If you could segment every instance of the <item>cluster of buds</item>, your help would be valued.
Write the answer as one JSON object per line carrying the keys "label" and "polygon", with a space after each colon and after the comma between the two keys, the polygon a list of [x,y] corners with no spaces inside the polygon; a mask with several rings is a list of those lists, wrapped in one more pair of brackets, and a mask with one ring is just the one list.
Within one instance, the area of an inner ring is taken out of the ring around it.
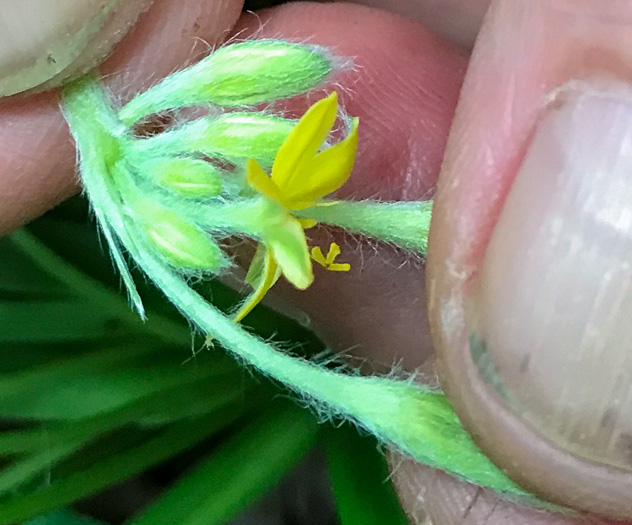
{"label": "cluster of buds", "polygon": [[[142,306],[121,252],[126,250],[135,260],[151,254],[183,274],[218,273],[232,264],[220,245],[226,237],[245,236],[261,243],[246,280],[256,290],[235,318],[244,318],[281,274],[302,290],[312,283],[311,261],[304,231],[318,222],[304,217],[306,209],[321,205],[322,198],[345,183],[352,169],[357,141],[357,120],[342,117],[348,136],[333,146],[329,138],[339,111],[335,93],[313,106],[299,122],[254,106],[302,94],[324,83],[344,64],[321,47],[274,40],[258,40],[223,47],[195,65],[173,75],[139,95],[122,108],[115,108],[95,78],[84,79],[69,87],[64,94],[66,115],[79,147],[82,179],[130,295],[142,314]],[[169,111],[179,123],[155,135],[139,136],[133,130],[142,122]],[[300,219],[293,215],[294,210],[304,211]],[[339,270],[341,265],[327,265]]]}

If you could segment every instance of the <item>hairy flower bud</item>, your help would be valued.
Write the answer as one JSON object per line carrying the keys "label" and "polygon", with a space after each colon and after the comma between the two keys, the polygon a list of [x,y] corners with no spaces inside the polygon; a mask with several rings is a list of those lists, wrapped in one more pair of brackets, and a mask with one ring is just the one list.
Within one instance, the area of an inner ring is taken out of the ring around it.
{"label": "hairy flower bud", "polygon": [[326,80],[339,64],[323,47],[274,40],[253,40],[222,47],[198,63],[178,73],[171,75],[154,87],[136,97],[120,111],[120,118],[128,125],[150,114],[173,108],[201,105],[210,103],[228,107],[237,107],[288,98],[314,88]]}
{"label": "hairy flower bud", "polygon": [[219,247],[210,236],[174,212],[164,209],[156,209],[145,216],[141,216],[148,242],[175,267],[187,270],[217,271],[223,264],[224,257]]}
{"label": "hairy flower bud", "polygon": [[132,154],[138,158],[171,155],[196,152],[212,157],[220,157],[234,161],[253,157],[266,166],[271,166],[280,147],[296,124],[294,121],[259,112],[235,112],[225,114],[215,118],[203,117],[170,131],[136,142]]}
{"label": "hairy flower bud", "polygon": [[222,184],[219,174],[219,169],[207,162],[197,159],[176,157],[159,160],[149,165],[150,175],[158,184],[184,196],[206,198],[214,197],[220,194],[222,189]]}
{"label": "hairy flower bud", "polygon": [[215,120],[208,128],[204,136],[199,139],[209,151],[221,156],[229,158],[253,158],[269,160],[271,164],[281,146],[295,125],[295,121],[260,113],[228,113]]}
{"label": "hairy flower bud", "polygon": [[205,96],[215,103],[225,106],[237,106],[270,101],[289,97],[313,88],[325,80],[333,68],[332,59],[325,53],[323,48],[274,40],[258,40],[224,47],[210,56],[208,66],[211,73],[209,82],[205,87]]}

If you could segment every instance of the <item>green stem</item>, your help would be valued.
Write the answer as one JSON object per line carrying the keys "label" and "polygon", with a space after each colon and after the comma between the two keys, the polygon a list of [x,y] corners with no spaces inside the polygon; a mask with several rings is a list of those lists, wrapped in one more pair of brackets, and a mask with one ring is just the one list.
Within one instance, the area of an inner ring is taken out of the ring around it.
{"label": "green stem", "polygon": [[[132,245],[134,241],[128,232],[128,222],[122,210],[121,198],[111,176],[110,170],[121,158],[121,147],[129,130],[116,119],[101,87],[93,76],[88,76],[71,84],[64,92],[64,103],[65,117],[69,124],[80,154],[82,165],[87,166],[82,172],[90,172],[90,187],[86,189],[91,198],[95,215],[109,246],[114,260],[128,291],[129,296],[142,318],[145,316],[144,308],[115,236],[120,238],[123,245]],[[86,176],[82,179],[86,187]]]}
{"label": "green stem", "polygon": [[261,197],[250,198],[237,201],[228,201],[212,205],[208,204],[198,207],[191,207],[185,214],[200,227],[209,231],[222,232],[229,234],[239,234],[260,240],[263,236],[263,225],[269,217],[269,204]]}
{"label": "green stem", "polygon": [[240,359],[254,366],[266,375],[282,383],[326,410],[361,424],[384,442],[392,444],[427,465],[441,469],[469,482],[524,498],[534,499],[509,479],[479,450],[463,427],[444,396],[423,387],[400,381],[377,377],[362,377],[338,373],[308,361],[282,353],[263,341],[251,335],[211,305],[168,267],[143,249],[138,259],[139,265],[175,305],[198,327],[208,333]]}
{"label": "green stem", "polygon": [[405,250],[413,252],[426,253],[432,208],[432,201],[420,202],[386,202],[368,201],[339,201],[329,202],[294,213],[297,217],[314,219],[319,222],[339,227],[352,233],[358,233],[384,242],[391,243]]}

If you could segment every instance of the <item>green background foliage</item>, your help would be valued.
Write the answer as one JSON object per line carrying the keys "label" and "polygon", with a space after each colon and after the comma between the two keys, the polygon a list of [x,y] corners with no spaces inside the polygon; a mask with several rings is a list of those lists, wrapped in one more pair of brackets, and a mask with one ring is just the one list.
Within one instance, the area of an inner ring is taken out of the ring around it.
{"label": "green background foliage", "polygon": [[[226,523],[267,492],[314,447],[325,449],[340,525],[406,524],[390,483],[384,457],[373,438],[359,436],[355,429],[318,422],[313,414],[295,403],[285,391],[228,357],[221,348],[206,348],[179,315],[140,275],[134,276],[146,306],[148,321],[143,324],[132,311],[82,200],[77,197],[0,243],[0,525],[27,522],[31,525],[89,525],[97,522],[68,510],[75,503],[188,453],[187,468],[168,482],[161,494],[146,507],[137,509],[126,523],[137,525],[208,525]],[[324,351],[323,346],[312,334],[295,323],[261,306],[248,319],[248,327],[255,333],[308,356]],[[197,289],[227,312],[239,302],[240,297],[220,282],[200,282]]]}

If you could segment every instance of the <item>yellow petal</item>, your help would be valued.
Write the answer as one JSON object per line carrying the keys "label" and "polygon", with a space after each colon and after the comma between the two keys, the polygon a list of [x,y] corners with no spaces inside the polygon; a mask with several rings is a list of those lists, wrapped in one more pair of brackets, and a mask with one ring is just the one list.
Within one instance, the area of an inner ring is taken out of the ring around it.
{"label": "yellow petal", "polygon": [[320,153],[316,156],[303,175],[301,188],[297,187],[292,191],[283,191],[284,201],[289,208],[295,210],[303,209],[336,190],[346,183],[353,168],[358,142],[358,119],[354,119],[351,132],[344,140]]}
{"label": "yellow petal", "polygon": [[299,223],[303,228],[304,229],[308,229],[314,227],[314,226],[319,223],[314,219],[297,219]]}
{"label": "yellow petal", "polygon": [[272,170],[272,179],[283,195],[294,193],[301,188],[304,178],[300,168],[314,157],[329,134],[334,124],[337,113],[337,95],[335,91],[331,95],[312,105],[295,126],[279,149]]}
{"label": "yellow petal", "polygon": [[263,244],[258,244],[254,255],[249,267],[245,280],[245,282],[255,288],[258,286],[264,274],[266,261],[267,251]]}
{"label": "yellow petal", "polygon": [[276,261],[270,251],[266,250],[265,254],[263,271],[260,276],[258,285],[254,292],[248,297],[246,301],[241,307],[234,317],[234,322],[239,322],[245,318],[261,301],[269,290],[277,281],[281,273]]}
{"label": "yellow petal", "polygon": [[298,221],[288,216],[287,220],[282,224],[270,229],[265,236],[265,243],[271,251],[286,279],[296,287],[300,289],[306,289],[313,281],[313,273],[308,249],[304,231]]}
{"label": "yellow petal", "polygon": [[273,200],[282,201],[282,196],[277,186],[259,164],[255,159],[249,159],[247,166],[247,180],[249,185],[255,190],[261,194]]}

